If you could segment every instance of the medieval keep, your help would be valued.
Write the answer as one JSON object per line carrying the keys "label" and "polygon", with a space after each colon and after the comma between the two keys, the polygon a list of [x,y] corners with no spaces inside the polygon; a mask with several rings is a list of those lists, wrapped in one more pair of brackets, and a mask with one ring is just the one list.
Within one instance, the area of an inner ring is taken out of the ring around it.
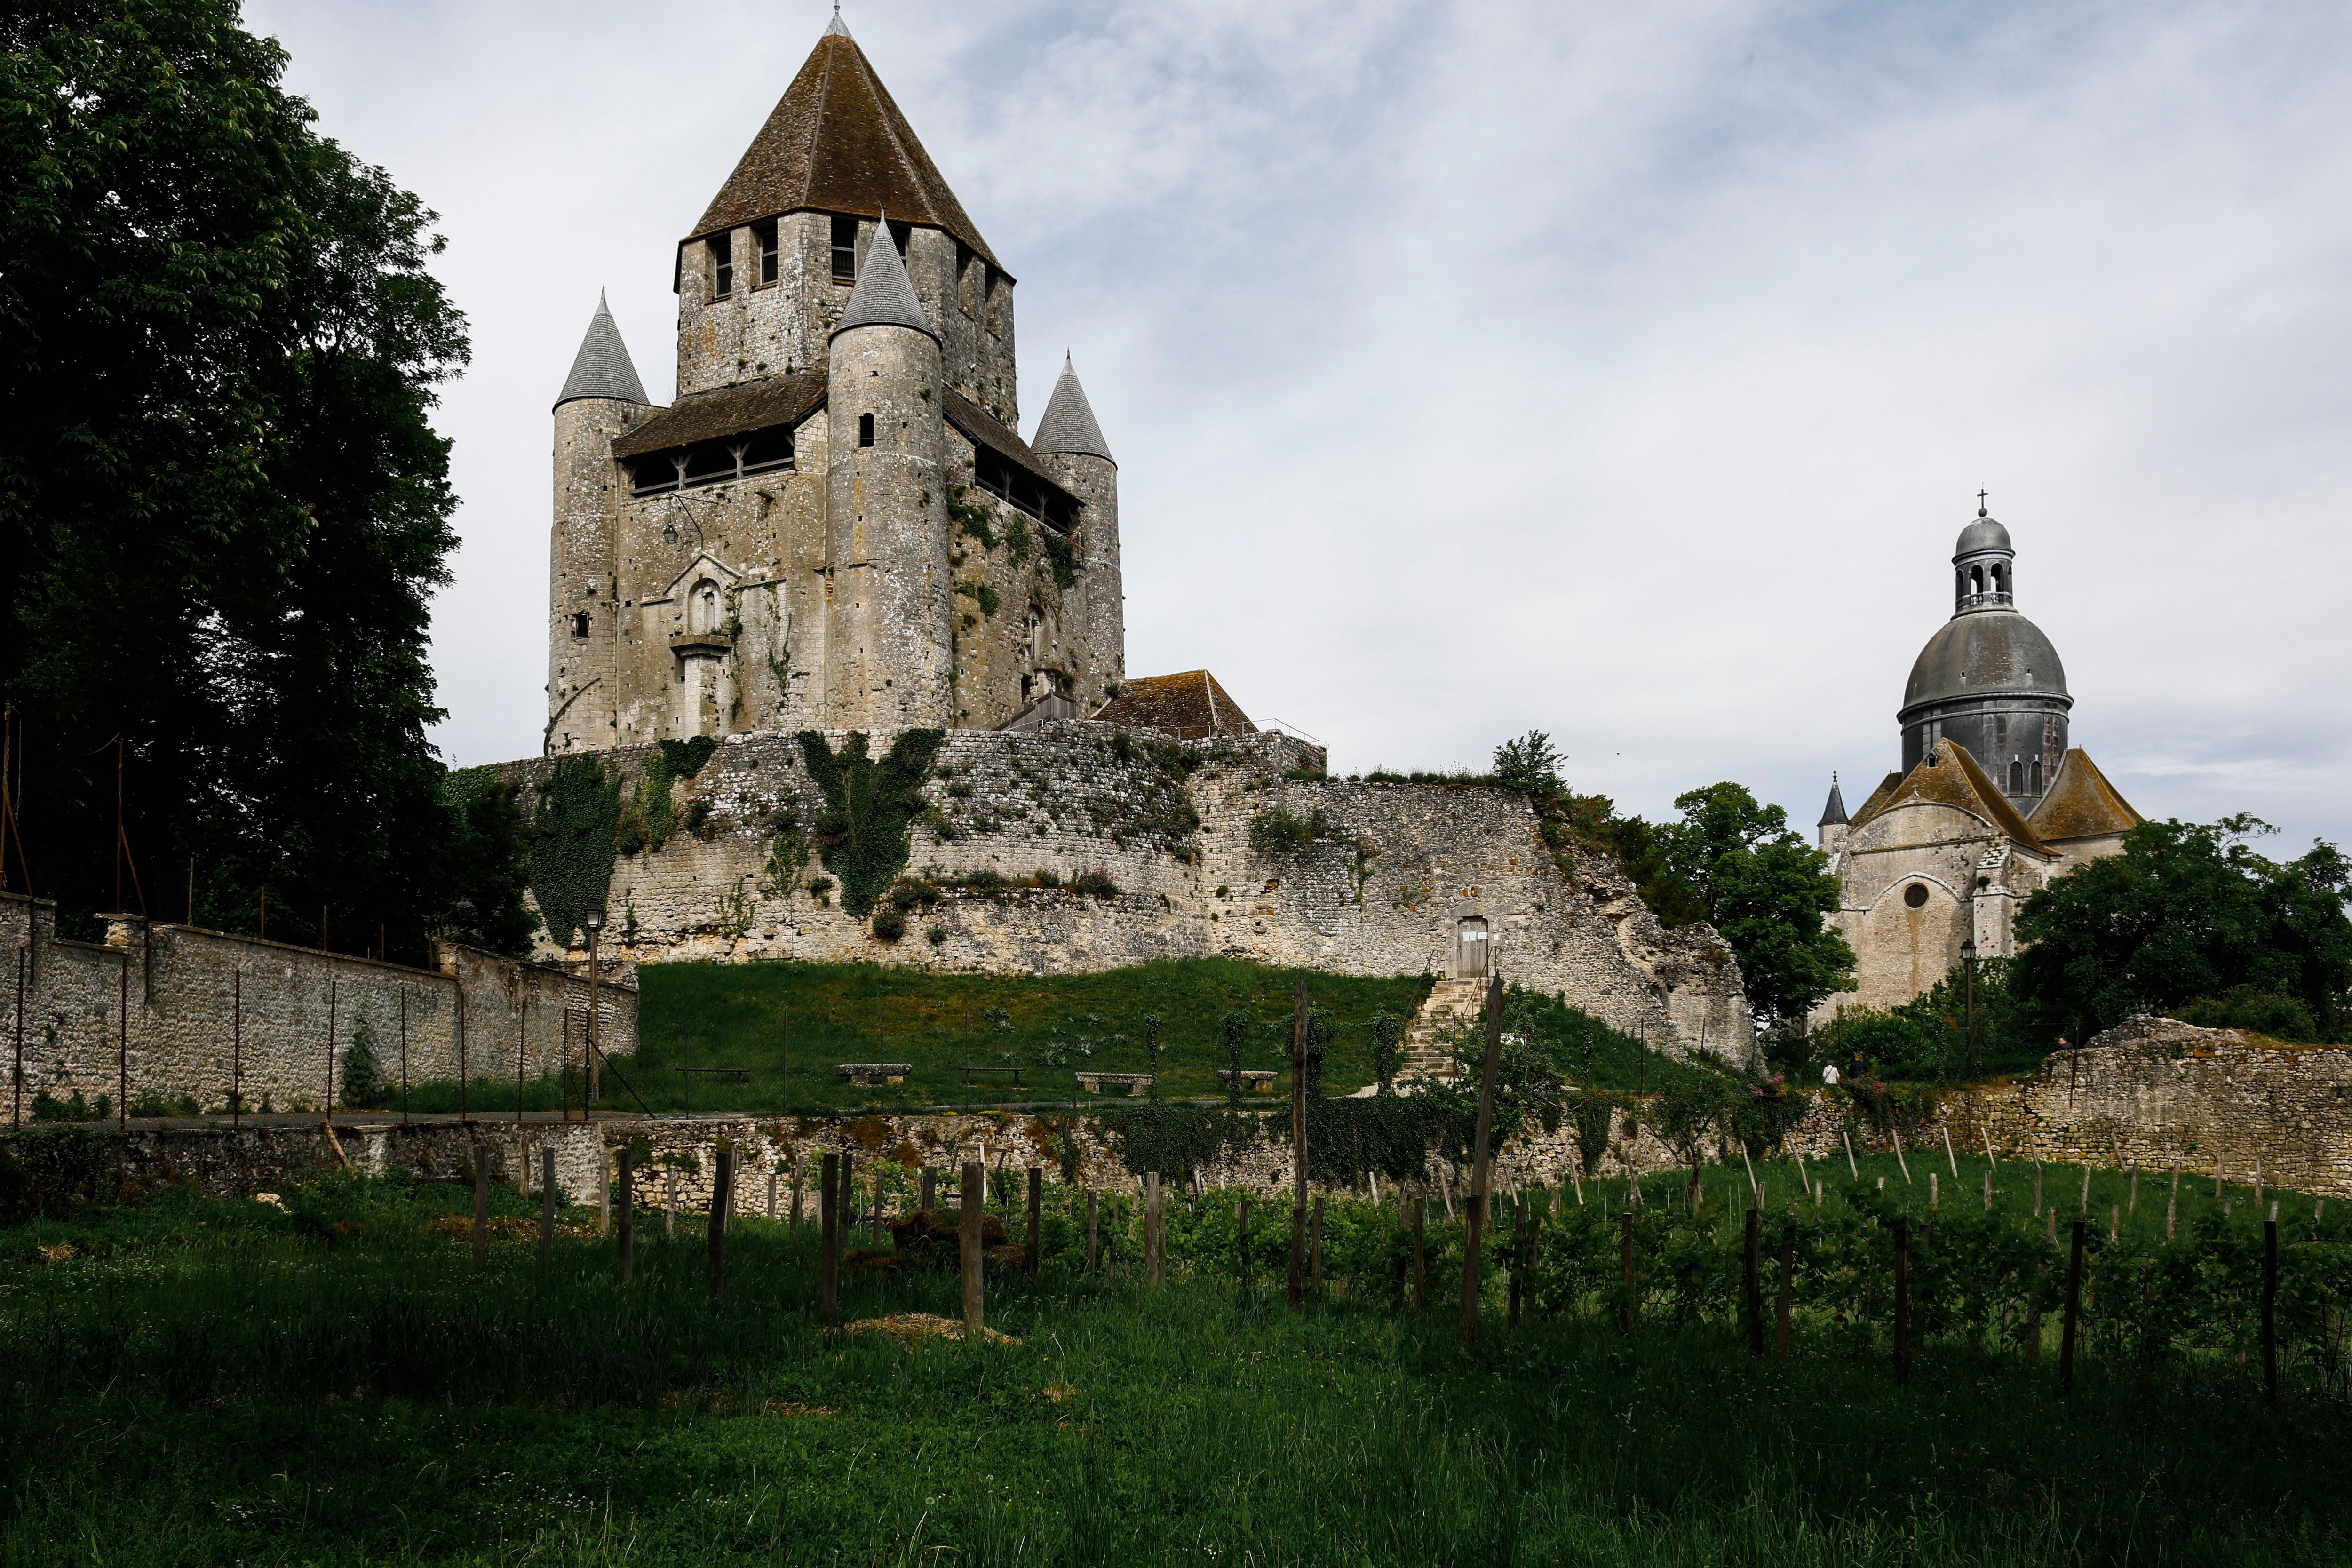
{"label": "medieval keep", "polygon": [[1895,1006],[1927,990],[1962,962],[1967,941],[1983,959],[2013,954],[2012,920],[2018,903],[2067,869],[2118,849],[2122,835],[2142,820],[2082,751],[2069,746],[2072,696],[2049,637],[2015,608],[2015,552],[2009,531],[1980,507],[1955,547],[1955,613],[1929,639],[1912,668],[1901,709],[1902,770],[1889,773],[1850,820],[1834,780],[1818,833],[1843,892],[1834,921],[1857,953],[1857,990],[1828,998],[1815,1016],[1826,1020],[1840,1005]]}
{"label": "medieval keep", "polygon": [[991,729],[1097,710],[1120,688],[1124,645],[1116,462],[1067,362],[1032,440],[1018,435],[1013,278],[968,216],[837,16],[676,255],[677,400],[654,407],[601,300],[555,407],[547,752],[604,749],[691,736],[817,730]]}

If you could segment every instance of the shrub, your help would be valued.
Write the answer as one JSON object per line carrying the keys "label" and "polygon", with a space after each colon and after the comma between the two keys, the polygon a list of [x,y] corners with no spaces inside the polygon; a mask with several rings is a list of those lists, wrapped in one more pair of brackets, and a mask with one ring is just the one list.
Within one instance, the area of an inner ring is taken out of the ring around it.
{"label": "shrub", "polygon": [[872,932],[877,939],[886,942],[897,942],[904,936],[906,929],[905,916],[895,908],[886,908],[876,912],[872,921]]}
{"label": "shrub", "polygon": [[1072,879],[1070,886],[1073,891],[1105,900],[1118,897],[1119,889],[1105,869],[1094,868],[1083,871]]}
{"label": "shrub", "polygon": [[1316,839],[1335,837],[1335,829],[1318,806],[1305,817],[1293,813],[1278,803],[1255,815],[1249,822],[1248,837],[1252,848],[1261,853],[1295,853],[1307,848]]}
{"label": "shrub", "polygon": [[934,947],[944,945],[948,939],[948,932],[942,925],[934,924],[928,931],[928,939]]}

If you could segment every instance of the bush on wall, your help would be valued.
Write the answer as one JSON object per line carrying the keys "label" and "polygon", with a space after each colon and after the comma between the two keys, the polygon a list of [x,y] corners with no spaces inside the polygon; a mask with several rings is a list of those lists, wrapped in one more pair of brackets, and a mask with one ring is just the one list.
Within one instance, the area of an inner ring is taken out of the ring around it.
{"label": "bush on wall", "polygon": [[813,838],[826,868],[840,879],[843,908],[860,918],[869,914],[883,892],[907,864],[910,854],[909,828],[926,806],[919,790],[945,738],[941,729],[904,731],[879,762],[869,756],[867,737],[861,731],[850,731],[838,756],[820,731],[803,730],[797,737],[811,774],[823,794],[826,808],[815,823]]}

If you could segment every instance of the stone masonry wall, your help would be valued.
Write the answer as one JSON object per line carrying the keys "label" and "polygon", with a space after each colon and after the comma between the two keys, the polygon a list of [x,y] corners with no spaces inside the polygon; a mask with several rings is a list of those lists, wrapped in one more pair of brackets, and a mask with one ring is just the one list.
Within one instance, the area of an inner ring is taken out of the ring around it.
{"label": "stone masonry wall", "polygon": [[[0,1044],[10,1074],[19,1073],[26,1116],[36,1093],[120,1100],[126,1058],[131,1104],[152,1095],[226,1110],[235,1086],[247,1109],[312,1110],[328,1104],[331,1067],[340,1098],[345,1052],[363,1026],[382,1073],[397,1078],[404,1042],[410,1080],[485,1075],[541,1077],[580,1057],[590,992],[586,975],[449,944],[433,972],[179,925],[116,918],[105,944],[58,939],[51,903],[0,893],[0,946],[16,973],[0,974],[6,1030]],[[598,1001],[598,1046],[612,1055],[635,1051],[637,1018],[634,964],[609,965]]]}
{"label": "stone masonry wall", "polygon": [[[1709,928],[1662,929],[1612,863],[1580,856],[1566,872],[1541,843],[1534,813],[1522,796],[1496,788],[1348,784],[1299,775],[1320,753],[1286,736],[1256,735],[1190,749],[1087,721],[1052,721],[1033,731],[950,731],[925,794],[933,814],[914,830],[908,873],[941,887],[941,901],[911,916],[906,938],[887,943],[808,883],[824,869],[817,858],[783,880],[771,861],[780,806],[810,825],[824,807],[791,734],[730,737],[696,777],[675,787],[679,812],[696,798],[711,803],[701,830],[615,863],[606,927],[636,960],[850,959],[989,973],[1096,971],[1160,959],[1223,955],[1360,974],[1454,973],[1465,921],[1486,921],[1501,972],[1680,1054],[1704,1049],[1738,1062],[1753,1058],[1752,1030],[1736,961]],[[1274,806],[1324,824],[1323,836],[1298,851],[1261,851],[1249,843],[1252,820]],[[954,885],[980,872],[1018,881],[1043,869],[1065,886],[985,889]],[[1070,879],[1088,869],[1104,872],[1118,892],[1099,898],[1069,890]],[[611,754],[629,782],[642,776],[645,752],[626,748]],[[507,776],[535,784],[551,763],[505,763]]]}

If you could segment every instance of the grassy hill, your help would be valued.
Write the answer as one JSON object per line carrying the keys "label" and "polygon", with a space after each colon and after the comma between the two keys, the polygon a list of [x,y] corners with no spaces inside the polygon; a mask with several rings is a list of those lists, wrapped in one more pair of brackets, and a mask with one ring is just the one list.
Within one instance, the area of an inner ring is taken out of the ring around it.
{"label": "grassy hill", "polygon": [[[1226,1064],[1222,1019],[1236,1010],[1251,1019],[1244,1067],[1285,1068],[1289,1058],[1291,995],[1304,978],[1311,1005],[1330,1011],[1337,1024],[1325,1091],[1343,1094],[1371,1080],[1370,1022],[1382,1012],[1408,1021],[1430,992],[1432,976],[1370,978],[1282,968],[1234,960],[1202,959],[1154,963],[1097,973],[1040,977],[948,973],[867,964],[818,964],[793,962],[647,964],[641,969],[640,1052],[619,1061],[620,1075],[656,1110],[693,1108],[706,1110],[820,1111],[1068,1100],[1077,1094],[1075,1070],[1145,1071],[1147,1017],[1160,1017],[1160,1092],[1166,1099],[1222,1095],[1214,1072]],[[837,1063],[909,1062],[916,1070],[902,1087],[852,1089],[835,1074]],[[1003,1069],[1009,1055],[1022,1067],[1020,1088],[1000,1070],[965,1081],[962,1066]],[[748,1081],[737,1084],[680,1069],[745,1068]],[[635,1104],[616,1085],[607,1085],[605,1104],[616,1110]]]}

